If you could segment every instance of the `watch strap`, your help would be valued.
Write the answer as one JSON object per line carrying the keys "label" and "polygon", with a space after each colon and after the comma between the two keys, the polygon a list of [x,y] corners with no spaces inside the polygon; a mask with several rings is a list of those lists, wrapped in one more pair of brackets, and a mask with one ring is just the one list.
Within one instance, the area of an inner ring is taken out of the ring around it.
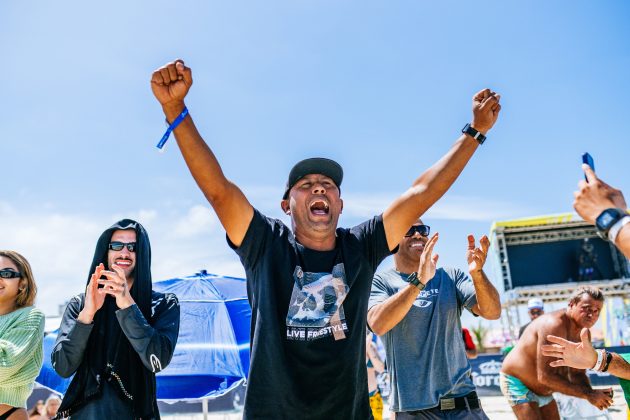
{"label": "watch strap", "polygon": [[466,134],[474,138],[480,145],[484,143],[486,139],[486,136],[482,134],[482,133],[475,129],[468,123],[467,123],[462,130],[462,133]]}
{"label": "watch strap", "polygon": [[424,290],[425,286],[425,284],[421,283],[418,277],[418,273],[416,272],[412,272],[407,278],[407,282],[413,285],[419,289],[420,291]]}

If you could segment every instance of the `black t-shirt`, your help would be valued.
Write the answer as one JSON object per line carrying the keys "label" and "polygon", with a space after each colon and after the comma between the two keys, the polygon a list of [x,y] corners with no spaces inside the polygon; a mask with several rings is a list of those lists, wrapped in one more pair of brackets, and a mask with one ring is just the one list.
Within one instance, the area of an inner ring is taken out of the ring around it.
{"label": "black t-shirt", "polygon": [[369,405],[365,361],[365,333],[368,303],[373,275],[380,262],[389,254],[382,218],[378,216],[351,229],[338,228],[335,249],[330,251],[314,251],[299,244],[288,227],[278,220],[267,218],[256,210],[241,246],[235,249],[245,267],[249,301],[252,308],[250,368],[244,408],[244,419],[371,419],[372,415]]}

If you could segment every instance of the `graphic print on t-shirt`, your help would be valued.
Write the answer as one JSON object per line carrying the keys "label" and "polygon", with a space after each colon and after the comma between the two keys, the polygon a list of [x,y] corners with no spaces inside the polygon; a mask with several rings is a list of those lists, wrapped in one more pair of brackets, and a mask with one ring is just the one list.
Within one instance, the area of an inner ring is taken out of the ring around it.
{"label": "graphic print on t-shirt", "polygon": [[304,272],[300,266],[296,266],[293,274],[294,286],[289,304],[286,322],[287,326],[287,339],[292,340],[310,341],[333,335],[336,340],[345,338],[345,333],[348,329],[342,304],[349,290],[347,285],[343,262],[333,266],[332,273],[322,273]]}
{"label": "graphic print on t-shirt", "polygon": [[439,293],[439,289],[426,289],[421,291],[416,299],[413,303],[414,306],[421,308],[426,308],[433,304],[432,298],[436,297]]}

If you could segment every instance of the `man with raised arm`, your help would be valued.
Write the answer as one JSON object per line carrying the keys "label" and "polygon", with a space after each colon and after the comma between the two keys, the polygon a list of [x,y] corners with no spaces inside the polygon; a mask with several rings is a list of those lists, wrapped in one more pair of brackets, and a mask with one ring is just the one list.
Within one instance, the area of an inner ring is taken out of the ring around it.
{"label": "man with raised arm", "polygon": [[342,166],[331,160],[322,158],[307,159],[297,163],[289,174],[280,208],[291,218],[291,230],[278,220],[266,217],[253,207],[240,189],[226,178],[215,156],[199,134],[183,102],[192,84],[192,73],[180,59],[154,71],[151,82],[152,89],[169,122],[182,120],[174,131],[179,147],[193,177],[217,214],[226,231],[228,243],[238,254],[246,270],[249,301],[252,307],[250,368],[243,418],[368,419],[372,417],[369,406],[365,362],[366,315],[372,277],[379,263],[394,249],[411,224],[448,190],[496,121],[500,110],[499,96],[487,88],[473,97],[473,119],[446,155],[424,173],[380,215],[350,229],[336,227],[343,205],[339,189],[343,176]]}

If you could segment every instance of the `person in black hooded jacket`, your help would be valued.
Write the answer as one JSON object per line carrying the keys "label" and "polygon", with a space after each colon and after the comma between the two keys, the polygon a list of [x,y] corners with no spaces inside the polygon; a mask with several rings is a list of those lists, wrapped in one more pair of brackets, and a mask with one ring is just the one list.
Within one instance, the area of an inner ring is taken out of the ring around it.
{"label": "person in black hooded jacket", "polygon": [[141,224],[129,219],[123,219],[106,230],[98,240],[88,278],[86,292],[73,297],[66,308],[51,356],[52,364],[57,373],[63,377],[74,375],[60,406],[57,418],[88,419],[100,418],[121,419],[160,419],[157,403],[155,374],[165,368],[172,358],[179,332],[179,304],[175,294],[164,294],[153,291],[150,271],[151,253],[147,232]]}

